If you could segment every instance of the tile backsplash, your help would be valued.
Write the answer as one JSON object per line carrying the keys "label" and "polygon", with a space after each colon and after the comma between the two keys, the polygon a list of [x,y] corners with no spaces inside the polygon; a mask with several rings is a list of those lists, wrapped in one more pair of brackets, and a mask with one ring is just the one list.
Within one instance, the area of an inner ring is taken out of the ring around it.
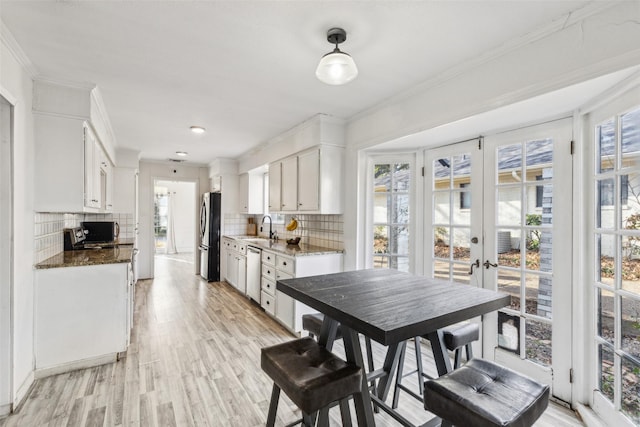
{"label": "tile backsplash", "polygon": [[[344,240],[343,215],[325,215],[297,214],[291,215],[287,214],[285,215],[271,215],[273,220],[275,221],[272,228],[278,235],[281,240],[300,236],[302,243],[334,249],[344,250]],[[258,235],[268,237],[268,221],[263,227],[263,232],[260,231],[262,215],[230,214],[225,214],[224,219],[224,234],[229,235],[243,235],[247,234],[247,229],[248,219],[251,217],[257,225]],[[298,222],[298,228],[293,231],[287,231],[286,226],[290,221],[293,216]]]}
{"label": "tile backsplash", "polygon": [[76,214],[54,213],[35,213],[34,245],[35,251],[35,263],[41,262],[63,251],[63,229],[66,228],[80,226],[82,221],[116,221],[120,226],[120,238],[134,238],[135,234],[135,220],[133,214],[120,214],[116,213],[102,214]]}

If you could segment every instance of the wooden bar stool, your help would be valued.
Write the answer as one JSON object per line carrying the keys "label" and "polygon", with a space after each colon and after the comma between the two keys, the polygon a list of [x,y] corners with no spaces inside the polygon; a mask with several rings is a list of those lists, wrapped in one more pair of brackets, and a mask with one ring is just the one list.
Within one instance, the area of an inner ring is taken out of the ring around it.
{"label": "wooden bar stool", "polygon": [[[394,394],[392,404],[392,408],[397,408],[399,399],[399,390],[403,390],[419,400],[423,394],[423,378],[429,378],[423,371],[421,351],[420,337],[414,337],[414,343],[417,369],[403,374],[406,351],[406,342],[400,356],[394,389]],[[460,368],[461,364],[462,348],[466,350],[467,361],[473,359],[472,342],[479,340],[479,325],[475,323],[466,323],[461,325],[456,325],[449,327],[443,329],[443,335],[446,348],[450,351],[454,351],[454,369]],[[402,378],[418,373],[418,386],[419,394],[414,393],[413,391],[402,384]]]}
{"label": "wooden bar stool", "polygon": [[460,368],[438,378],[424,382],[424,408],[443,419],[442,427],[455,426],[493,427],[499,426],[510,427],[518,427],[531,426],[542,414],[548,405],[549,395],[549,386],[541,384],[517,372],[483,359],[472,359]]}
{"label": "wooden bar stool", "polygon": [[[351,426],[348,398],[355,394],[361,393],[362,381],[362,370],[357,366],[346,362],[327,350],[310,337],[307,337],[261,349],[261,368],[274,382],[266,426],[270,427],[274,426],[279,398],[281,390],[302,410],[302,425],[309,427],[314,425],[319,410],[321,414],[318,425],[328,425],[328,410],[320,411],[328,407],[332,402],[339,402],[343,425]],[[301,421],[297,421],[288,425],[295,425]]]}

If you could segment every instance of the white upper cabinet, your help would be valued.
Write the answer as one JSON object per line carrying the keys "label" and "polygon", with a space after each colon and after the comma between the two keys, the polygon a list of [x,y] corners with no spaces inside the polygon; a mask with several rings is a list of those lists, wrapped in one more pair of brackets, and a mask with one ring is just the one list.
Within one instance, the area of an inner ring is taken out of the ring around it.
{"label": "white upper cabinet", "polygon": [[297,174],[298,166],[298,160],[295,156],[283,160],[281,163],[281,211],[288,212],[297,211],[297,202],[298,180]]}
{"label": "white upper cabinet", "polygon": [[255,173],[244,173],[239,176],[239,212],[250,214],[264,214],[264,175]]}
{"label": "white upper cabinet", "polygon": [[107,212],[113,210],[113,162],[112,135],[108,120],[105,116],[96,88],[78,88],[37,81],[34,84],[34,100],[33,104],[35,148],[35,195],[34,200],[35,210],[43,212]]}
{"label": "white upper cabinet", "polygon": [[281,209],[281,198],[282,166],[280,161],[273,163],[269,165],[269,173],[268,204],[269,212],[279,212]]}
{"label": "white upper cabinet", "polygon": [[[270,212],[297,212],[327,214],[343,214],[342,191],[341,193],[344,164],[344,148],[333,146],[321,146],[300,153],[271,164],[269,175],[270,183],[269,190]],[[277,208],[276,200],[280,200],[280,209]],[[282,167],[278,176],[278,167]],[[281,180],[280,185],[277,180]]]}

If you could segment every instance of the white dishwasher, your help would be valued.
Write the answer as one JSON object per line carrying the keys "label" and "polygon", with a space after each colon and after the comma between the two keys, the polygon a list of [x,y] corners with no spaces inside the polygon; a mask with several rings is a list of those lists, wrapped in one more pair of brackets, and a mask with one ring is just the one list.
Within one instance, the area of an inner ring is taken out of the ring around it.
{"label": "white dishwasher", "polygon": [[257,247],[249,245],[247,248],[247,259],[246,290],[248,296],[259,304],[260,304],[261,286],[261,249]]}

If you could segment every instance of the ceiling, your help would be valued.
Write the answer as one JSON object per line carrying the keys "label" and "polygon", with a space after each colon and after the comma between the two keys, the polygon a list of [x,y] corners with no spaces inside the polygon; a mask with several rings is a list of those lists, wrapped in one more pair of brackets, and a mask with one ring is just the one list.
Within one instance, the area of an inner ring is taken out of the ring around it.
{"label": "ceiling", "polygon": [[[319,113],[323,113],[347,119],[471,59],[499,50],[516,39],[569,17],[570,13],[586,6],[590,1],[515,0],[511,1],[217,1],[0,1],[0,17],[42,78],[99,86],[113,128],[117,146],[139,151],[142,159],[162,160],[175,157],[175,151],[188,151],[187,161],[205,164],[219,157],[235,158]],[[328,86],[315,79],[315,68],[321,56],[333,49],[326,39],[326,30],[337,25],[347,30],[347,41],[340,48],[353,56],[361,73],[355,81],[343,86]],[[203,135],[193,135],[188,129],[192,124],[207,128]]]}

